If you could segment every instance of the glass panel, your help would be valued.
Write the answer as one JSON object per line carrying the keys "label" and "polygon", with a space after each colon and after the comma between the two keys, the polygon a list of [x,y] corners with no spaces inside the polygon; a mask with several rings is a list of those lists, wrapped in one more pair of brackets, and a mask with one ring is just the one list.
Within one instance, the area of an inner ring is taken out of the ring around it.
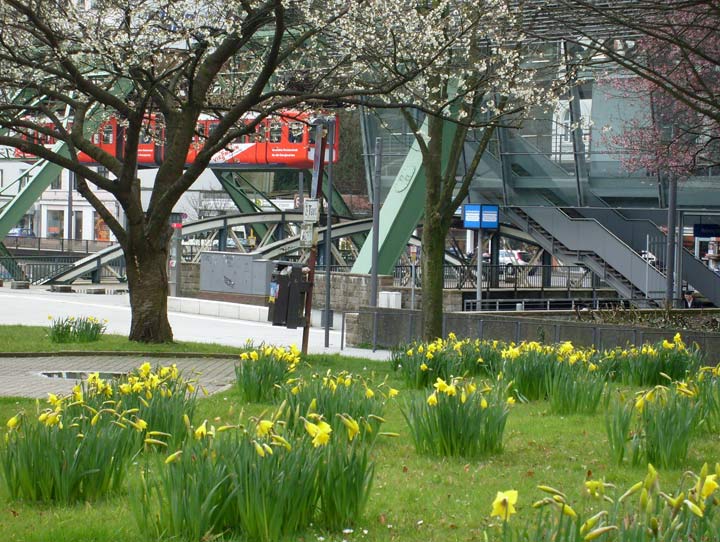
{"label": "glass panel", "polygon": [[48,237],[57,238],[64,238],[65,231],[64,230],[64,218],[65,214],[64,210],[48,210],[47,215],[47,233]]}
{"label": "glass panel", "polygon": [[94,219],[94,232],[95,240],[102,241],[110,241],[110,233],[109,229],[107,225],[102,218],[98,216],[96,212],[93,213]]}
{"label": "glass panel", "polygon": [[83,211],[74,211],[74,226],[73,231],[75,240],[80,240],[84,237],[82,235],[83,233]]}
{"label": "glass panel", "polygon": [[300,122],[290,122],[289,125],[289,143],[302,143],[303,140],[304,124]]}
{"label": "glass panel", "polygon": [[110,124],[108,124],[103,127],[102,134],[102,143],[105,144],[112,144],[113,142],[113,126]]}
{"label": "glass panel", "polygon": [[278,121],[271,121],[269,129],[269,139],[270,143],[278,143],[281,141],[282,129],[282,124]]}

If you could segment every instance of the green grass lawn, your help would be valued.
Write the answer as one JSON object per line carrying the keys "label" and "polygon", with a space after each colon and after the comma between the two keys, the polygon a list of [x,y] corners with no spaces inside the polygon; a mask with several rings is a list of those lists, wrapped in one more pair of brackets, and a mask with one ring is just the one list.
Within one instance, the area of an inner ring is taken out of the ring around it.
{"label": "green grass lawn", "polygon": [[[331,534],[311,531],[297,540],[431,541],[456,541],[483,540],[483,532],[492,522],[489,515],[496,491],[515,489],[519,491],[518,514],[512,521],[522,521],[532,514],[531,503],[545,496],[535,486],[544,483],[562,489],[578,512],[596,505],[582,495],[582,485],[588,475],[596,479],[604,478],[624,489],[645,476],[644,468],[618,467],[610,463],[602,415],[561,417],[549,414],[549,405],[544,401],[515,405],[511,408],[502,454],[481,460],[441,459],[417,456],[397,402],[390,401],[387,409],[384,430],[399,433],[401,437],[379,440],[374,451],[376,474],[371,497],[363,518],[351,533]],[[1,490],[0,529],[3,541],[41,542],[112,541],[144,541],[148,539],[136,526],[130,502],[138,477],[137,471],[129,476],[128,493],[102,502],[65,507],[56,507],[9,501],[5,488]],[[391,385],[401,391],[398,401],[418,391],[406,390],[397,375],[389,371],[387,364],[335,356],[310,356],[300,373],[345,369],[379,381],[386,377]],[[231,412],[255,416],[272,405],[243,405],[236,390],[200,400],[196,420],[208,419],[220,423]],[[713,464],[717,458],[718,436],[695,439],[686,465],[681,469],[660,472],[662,486],[672,490],[685,469],[699,470],[704,461]],[[4,421],[21,409],[35,411],[34,400],[0,399],[0,419]]]}
{"label": "green grass lawn", "polygon": [[85,343],[51,343],[45,327],[12,325],[13,326],[0,326],[0,352],[18,353],[37,352],[91,351],[127,352],[160,353],[218,353],[237,354],[239,348],[210,343],[178,342],[166,344],[142,344],[129,341],[126,336],[103,334],[98,341]]}

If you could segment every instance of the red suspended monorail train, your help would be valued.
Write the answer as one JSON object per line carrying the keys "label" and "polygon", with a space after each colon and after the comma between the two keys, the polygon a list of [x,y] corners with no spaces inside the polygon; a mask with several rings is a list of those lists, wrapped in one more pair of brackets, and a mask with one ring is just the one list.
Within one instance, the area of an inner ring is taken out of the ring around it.
{"label": "red suspended monorail train", "polygon": [[[251,168],[261,166],[298,169],[312,169],[315,145],[315,127],[311,123],[318,115],[309,112],[285,111],[279,115],[265,118],[256,125],[254,132],[235,139],[211,158],[211,165],[219,165]],[[163,125],[152,115],[144,129],[138,148],[138,166],[143,167],[157,167],[165,160]],[[113,117],[101,123],[97,132],[92,135],[92,143],[109,154],[122,160],[125,144],[124,127]],[[218,119],[202,116],[197,124],[193,143],[186,158],[186,164],[193,163],[204,143],[205,137],[211,133],[219,123]],[[338,117],[335,116],[335,136],[333,144],[333,162],[337,162],[339,156]],[[44,134],[37,134],[35,142],[51,147],[56,141]],[[33,155],[15,149],[15,157],[22,159],[38,159]],[[97,162],[81,151],[78,155],[80,162],[88,164]],[[246,117],[245,122],[249,125],[254,119]],[[326,162],[329,154],[326,148]]]}

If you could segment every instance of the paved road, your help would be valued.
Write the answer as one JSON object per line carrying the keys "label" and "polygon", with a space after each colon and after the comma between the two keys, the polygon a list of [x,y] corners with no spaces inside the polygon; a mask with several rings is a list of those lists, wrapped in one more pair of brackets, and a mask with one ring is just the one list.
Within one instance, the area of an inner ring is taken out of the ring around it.
{"label": "paved road", "polygon": [[[0,325],[14,324],[48,326],[48,317],[93,316],[108,321],[108,333],[129,334],[131,316],[126,294],[105,295],[54,293],[45,288],[35,287],[29,290],[11,290],[7,284],[0,288]],[[47,391],[58,392],[69,390],[74,382],[40,376],[39,372],[61,370],[94,371],[99,370],[124,372],[147,360],[133,357],[113,356],[102,358],[98,356],[63,357],[0,358],[0,396],[46,397]],[[265,323],[172,312],[168,314],[176,340],[219,344],[231,346],[242,346],[249,340],[281,346],[300,345],[302,341],[302,329],[290,330]],[[234,379],[234,360],[174,359],[178,366],[187,370],[202,368],[200,380],[210,391],[216,391],[228,385]],[[309,353],[340,353],[344,355],[382,360],[389,358],[389,352],[350,348],[340,349],[340,332],[331,330],[328,349],[324,347],[325,335],[323,329],[314,328],[310,330]],[[153,358],[150,363],[167,363],[170,361]]]}

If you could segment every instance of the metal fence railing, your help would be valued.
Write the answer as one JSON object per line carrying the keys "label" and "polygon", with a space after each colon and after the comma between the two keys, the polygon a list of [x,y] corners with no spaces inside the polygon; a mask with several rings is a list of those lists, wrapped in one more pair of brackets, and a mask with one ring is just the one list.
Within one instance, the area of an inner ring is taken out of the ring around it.
{"label": "metal fence railing", "polygon": [[3,244],[9,249],[67,252],[88,254],[97,252],[116,243],[107,241],[66,239],[60,238],[26,237],[19,237],[9,236],[2,240]]}
{"label": "metal fence railing", "polygon": [[[598,279],[594,279],[592,272],[583,266],[576,265],[568,266],[558,266],[526,265],[522,266],[504,265],[486,265],[482,265],[482,290],[488,290],[492,288],[530,288],[535,289],[554,288],[577,289],[582,288],[589,289],[603,285]],[[477,270],[475,265],[455,266],[446,264],[443,268],[444,289],[477,289]],[[407,287],[412,286],[413,266],[396,266],[394,272],[394,287]],[[422,282],[421,266],[414,266],[415,287],[421,286]]]}
{"label": "metal fence railing", "polygon": [[[9,279],[13,278],[10,270],[13,262],[17,264],[30,282],[36,284],[56,274],[73,266],[83,256],[17,256],[13,258],[0,257],[0,279]],[[125,277],[126,271],[124,258],[121,257],[100,268],[100,279],[116,279]],[[91,272],[86,277],[90,278]]]}
{"label": "metal fence railing", "polygon": [[562,310],[592,310],[640,308],[656,308],[664,305],[664,299],[656,298],[645,298],[645,297],[630,299],[614,297],[607,297],[585,298],[573,297],[565,298],[556,297],[552,298],[533,299],[525,298],[521,299],[513,298],[491,299],[484,299],[479,302],[475,299],[468,299],[463,302],[463,310],[471,312],[480,311],[539,311]]}

